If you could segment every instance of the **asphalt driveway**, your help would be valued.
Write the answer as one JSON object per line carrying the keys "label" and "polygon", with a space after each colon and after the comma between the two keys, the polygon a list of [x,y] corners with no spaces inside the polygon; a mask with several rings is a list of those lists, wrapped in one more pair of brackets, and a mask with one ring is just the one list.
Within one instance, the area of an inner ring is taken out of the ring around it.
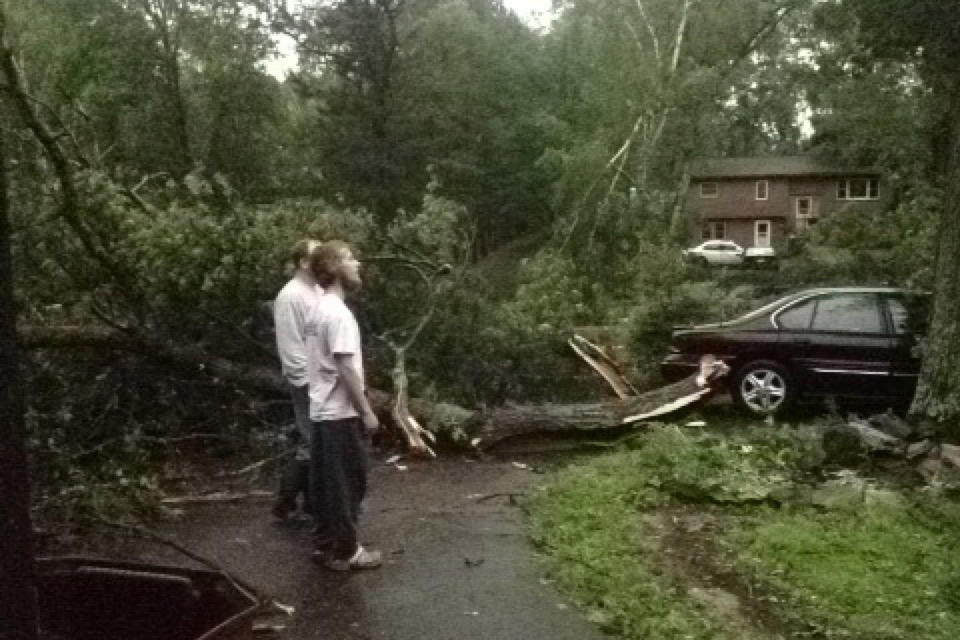
{"label": "asphalt driveway", "polygon": [[[266,622],[284,626],[278,637],[292,640],[323,639],[458,640],[587,640],[603,638],[544,580],[522,529],[522,516],[515,497],[535,490],[544,477],[510,460],[484,461],[451,458],[428,462],[399,463],[407,468],[379,463],[371,474],[371,489],[360,524],[363,541],[384,550],[385,566],[378,570],[344,575],[322,569],[309,560],[310,540],[308,523],[274,523],[268,515],[269,502],[259,501],[189,507],[171,532],[185,546],[212,559],[278,601],[294,608],[293,615],[275,617]],[[171,549],[153,555],[154,559],[177,560]]]}

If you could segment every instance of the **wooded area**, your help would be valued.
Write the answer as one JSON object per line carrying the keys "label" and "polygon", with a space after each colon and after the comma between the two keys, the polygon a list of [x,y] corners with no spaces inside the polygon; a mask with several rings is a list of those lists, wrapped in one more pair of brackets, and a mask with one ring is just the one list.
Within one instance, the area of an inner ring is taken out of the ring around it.
{"label": "wooded area", "polygon": [[[284,281],[287,249],[301,237],[345,240],[357,247],[371,282],[356,306],[368,347],[370,383],[387,394],[405,387],[413,399],[409,409],[386,394],[382,406],[433,428],[459,431],[467,417],[500,415],[502,424],[533,423],[543,406],[588,407],[605,393],[565,343],[578,327],[610,327],[634,364],[629,376],[650,388],[671,325],[709,320],[752,307],[773,289],[810,284],[890,282],[935,292],[936,303],[914,415],[946,422],[960,415],[960,210],[960,25],[953,0],[715,0],[562,0],[548,29],[534,30],[496,0],[5,0],[0,15],[4,47],[0,50],[3,204],[0,220],[0,511],[4,536],[0,637],[18,636],[30,614],[15,586],[29,583],[28,486],[24,447],[30,450],[36,504],[57,494],[49,487],[91,486],[49,517],[89,513],[91,493],[126,476],[145,478],[129,494],[150,489],[142,448],[149,439],[216,433],[240,442],[279,430],[288,419],[278,384],[268,304]],[[767,282],[705,277],[682,262],[679,250],[688,241],[682,205],[693,157],[796,154],[884,169],[894,194],[883,216],[825,220],[810,232],[796,270]],[[297,62],[282,79],[266,71],[282,43],[295,43]],[[849,260],[827,264],[808,259],[818,247],[845,252]],[[488,438],[490,422],[458,435]]]}

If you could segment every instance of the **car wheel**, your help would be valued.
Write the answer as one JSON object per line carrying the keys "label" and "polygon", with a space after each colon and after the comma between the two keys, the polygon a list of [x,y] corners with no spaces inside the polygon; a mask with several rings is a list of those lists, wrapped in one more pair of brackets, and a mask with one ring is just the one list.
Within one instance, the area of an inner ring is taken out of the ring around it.
{"label": "car wheel", "polygon": [[749,363],[740,369],[734,377],[731,392],[735,403],[742,409],[755,416],[765,416],[779,413],[791,405],[796,394],[794,382],[788,371],[781,365],[773,361],[759,360]]}
{"label": "car wheel", "polygon": [[704,268],[709,266],[709,263],[706,257],[702,256],[698,256],[695,262],[697,265]]}

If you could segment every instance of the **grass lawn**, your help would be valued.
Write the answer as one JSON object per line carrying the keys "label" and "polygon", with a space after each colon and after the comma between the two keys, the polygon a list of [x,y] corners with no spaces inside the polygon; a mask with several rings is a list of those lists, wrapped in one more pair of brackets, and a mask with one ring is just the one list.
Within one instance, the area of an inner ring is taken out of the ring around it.
{"label": "grass lawn", "polygon": [[828,627],[848,631],[853,637],[874,639],[901,638],[944,640],[960,638],[960,507],[953,503],[924,501],[918,504],[871,506],[857,512],[813,512],[809,509],[792,512],[765,510],[744,519],[733,537],[744,561],[794,595],[796,608],[824,620]]}
{"label": "grass lawn", "polygon": [[735,639],[794,637],[936,640],[960,637],[960,506],[944,499],[909,497],[901,503],[865,505],[849,510],[823,512],[812,507],[772,508],[759,498],[792,474],[814,464],[813,438],[795,430],[723,437],[686,433],[675,427],[663,427],[633,441],[632,449],[605,455],[556,473],[529,505],[531,536],[543,555],[547,574],[602,628],[620,637],[664,640]]}

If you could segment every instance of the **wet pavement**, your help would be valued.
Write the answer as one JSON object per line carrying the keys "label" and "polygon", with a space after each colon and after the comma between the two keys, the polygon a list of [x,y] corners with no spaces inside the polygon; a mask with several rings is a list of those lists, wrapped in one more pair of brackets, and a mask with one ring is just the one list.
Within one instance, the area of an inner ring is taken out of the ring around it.
{"label": "wet pavement", "polygon": [[[295,608],[294,615],[271,618],[268,622],[286,627],[277,637],[291,640],[322,639],[339,640],[474,640],[589,640],[605,636],[580,617],[569,603],[541,578],[542,572],[524,535],[521,511],[513,497],[534,491],[544,477],[507,460],[489,461],[450,458],[435,461],[406,463],[406,470],[380,463],[372,470],[370,492],[361,517],[361,536],[364,543],[384,551],[385,565],[378,570],[340,574],[325,570],[310,561],[309,523],[276,523],[268,516],[269,503],[262,501],[189,507],[172,531],[179,543],[209,558],[274,599]],[[166,560],[175,560],[174,551],[157,552]]]}

